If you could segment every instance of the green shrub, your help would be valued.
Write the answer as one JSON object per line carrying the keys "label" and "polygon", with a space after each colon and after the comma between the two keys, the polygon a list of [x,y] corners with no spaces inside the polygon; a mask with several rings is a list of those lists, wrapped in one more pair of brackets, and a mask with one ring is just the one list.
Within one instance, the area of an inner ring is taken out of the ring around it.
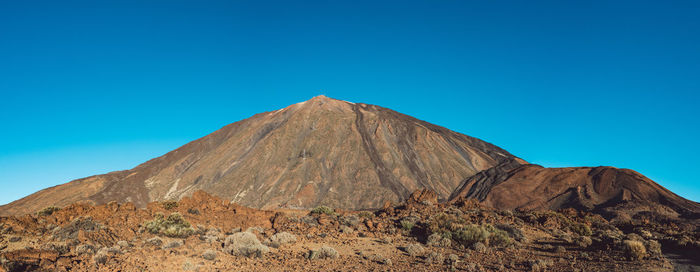
{"label": "green shrub", "polygon": [[37,215],[40,216],[47,216],[52,214],[55,212],[60,210],[61,208],[54,206],[49,206],[37,212]]}
{"label": "green shrub", "polygon": [[579,235],[584,236],[588,236],[592,235],[592,231],[590,227],[588,225],[581,223],[572,223],[569,227],[571,231]]}
{"label": "green shrub", "polygon": [[167,210],[171,210],[178,207],[178,203],[175,201],[166,201],[162,202],[162,207]]}
{"label": "green shrub", "polygon": [[401,220],[400,222],[402,229],[408,231],[412,230],[415,224],[415,223],[409,220]]}
{"label": "green shrub", "polygon": [[468,225],[456,231],[452,232],[452,239],[456,242],[465,246],[470,246],[478,242],[486,243],[490,235],[489,231],[485,227],[478,225]]}
{"label": "green shrub", "polygon": [[146,222],[145,227],[150,233],[164,235],[170,237],[187,237],[193,234],[194,230],[187,221],[183,218],[181,214],[176,212],[171,214],[166,218],[162,213],[157,213],[152,221]]}
{"label": "green shrub", "polygon": [[492,227],[491,225],[487,226],[487,230],[489,231],[490,235],[488,239],[490,245],[498,247],[506,247],[512,244],[513,240],[506,231],[496,228]]}
{"label": "green shrub", "polygon": [[331,215],[335,214],[334,208],[333,210],[332,208],[325,206],[318,206],[311,211],[312,214],[324,214]]}
{"label": "green shrub", "polygon": [[440,233],[443,237],[450,238],[452,232],[454,232],[460,229],[464,226],[465,221],[461,218],[451,214],[440,213],[431,217],[428,221],[428,229],[430,233]]}
{"label": "green shrub", "polygon": [[514,241],[513,237],[508,232],[490,225],[478,225],[470,224],[472,225],[467,225],[455,231],[443,234],[443,237],[450,238],[459,244],[469,247],[477,243],[479,243],[499,247],[506,247],[512,244]]}

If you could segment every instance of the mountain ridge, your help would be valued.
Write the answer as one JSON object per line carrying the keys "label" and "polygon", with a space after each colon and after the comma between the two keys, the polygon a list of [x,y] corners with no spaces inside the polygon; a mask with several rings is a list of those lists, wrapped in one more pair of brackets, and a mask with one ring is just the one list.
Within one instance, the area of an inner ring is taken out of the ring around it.
{"label": "mountain ridge", "polygon": [[[460,199],[475,199],[487,207],[502,209],[533,210],[557,210],[569,208],[606,214],[610,217],[618,216],[622,213],[632,216],[640,212],[666,207],[672,209],[671,217],[700,218],[700,203],[683,198],[634,170],[608,166],[588,167],[571,167],[549,168],[534,164],[523,164],[512,161],[507,161],[496,166],[480,172],[462,182],[450,196],[449,201],[454,202]],[[630,209],[622,207],[629,202],[640,204]]]}
{"label": "mountain ridge", "polygon": [[258,208],[293,207],[306,208],[321,204],[337,206],[353,209],[381,207],[385,201],[399,202],[407,198],[413,190],[425,188],[436,191],[442,199],[446,199],[459,182],[477,172],[491,167],[508,158],[515,158],[512,154],[490,143],[375,105],[355,103],[318,96],[309,100],[291,105],[282,109],[260,113],[225,126],[205,136],[130,169],[92,176],[42,190],[22,199],[0,207],[0,214],[26,213],[51,205],[66,205],[72,202],[83,201],[99,204],[111,201],[132,202],[137,206],[142,206],[151,201],[178,199],[200,189],[234,202]]}
{"label": "mountain ridge", "polygon": [[324,205],[346,209],[374,209],[386,206],[386,202],[400,203],[408,198],[413,191],[426,189],[433,191],[438,201],[456,202],[462,199],[475,199],[484,206],[497,209],[550,210],[573,208],[606,214],[610,217],[630,217],[646,211],[652,211],[672,217],[700,218],[700,204],[683,198],[633,170],[610,167],[581,167],[547,168],[529,163],[490,143],[380,106],[338,100],[322,96],[276,110],[256,114],[248,118],[232,123],[163,155],[149,160],[131,169],[87,177],[45,189],[0,207],[0,215],[31,213],[48,206],[63,206],[78,202],[104,204],[112,201],[131,202],[139,208],[153,201],[178,200],[200,189],[230,202],[254,208],[308,208]]}

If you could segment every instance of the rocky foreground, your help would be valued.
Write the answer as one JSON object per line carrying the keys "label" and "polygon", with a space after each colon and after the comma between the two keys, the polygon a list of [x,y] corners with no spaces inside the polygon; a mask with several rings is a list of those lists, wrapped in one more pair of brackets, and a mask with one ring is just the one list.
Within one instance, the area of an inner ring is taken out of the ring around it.
{"label": "rocky foreground", "polygon": [[[141,210],[130,203],[120,204],[113,202],[105,205],[73,204],[63,208],[49,207],[34,215],[0,217],[0,251],[1,270],[10,271],[249,271],[296,271],[300,270],[343,271],[650,271],[672,271],[676,269],[694,269],[693,256],[700,256],[700,232],[697,221],[641,215],[623,220],[608,220],[598,215],[574,210],[527,212],[488,209],[468,200],[437,204],[437,195],[430,191],[417,191],[403,205],[393,206],[388,203],[380,210],[359,212],[320,207],[313,210],[284,210],[268,211],[246,208],[200,192],[176,202],[153,202]],[[690,263],[683,265],[667,258],[668,254],[677,254]]]}

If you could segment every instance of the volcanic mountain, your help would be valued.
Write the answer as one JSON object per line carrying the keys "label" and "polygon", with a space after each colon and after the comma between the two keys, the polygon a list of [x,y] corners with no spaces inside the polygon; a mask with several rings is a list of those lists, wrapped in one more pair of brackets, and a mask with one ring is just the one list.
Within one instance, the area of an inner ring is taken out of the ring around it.
{"label": "volcanic mountain", "polygon": [[521,161],[503,149],[478,139],[449,130],[379,106],[349,102],[318,96],[313,99],[270,112],[261,113],[226,126],[215,132],[129,170],[88,177],[43,190],[1,207],[0,214],[18,214],[32,212],[51,205],[61,206],[80,201],[102,204],[112,201],[131,202],[140,207],[151,201],[176,200],[200,190],[246,206],[259,208],[331,206],[348,209],[378,208],[388,201],[398,202],[407,198],[412,191],[425,188],[435,191],[441,199],[447,199],[460,182],[481,171],[511,160]]}
{"label": "volcanic mountain", "polygon": [[604,213],[606,209],[633,210],[628,216],[648,211],[673,217],[700,218],[700,204],[684,199],[634,171],[609,167],[546,168],[530,164],[487,142],[452,131],[379,106],[348,102],[320,96],[276,111],[262,113],[232,124],[132,169],[84,178],[43,190],[0,208],[0,215],[30,213],[49,206],[63,206],[76,202],[103,204],[113,201],[134,203],[137,207],[144,207],[148,202],[179,199],[201,190],[235,203],[254,208],[307,208],[324,205],[345,209],[368,209],[381,207],[388,201],[397,203],[407,199],[413,191],[423,189],[432,201],[475,199],[487,208],[528,210],[574,208]]}

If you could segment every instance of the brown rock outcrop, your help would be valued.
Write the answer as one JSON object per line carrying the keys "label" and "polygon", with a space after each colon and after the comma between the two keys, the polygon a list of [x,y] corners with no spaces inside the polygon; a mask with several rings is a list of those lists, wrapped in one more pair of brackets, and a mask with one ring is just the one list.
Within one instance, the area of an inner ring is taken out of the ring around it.
{"label": "brown rock outcrop", "polygon": [[587,167],[547,168],[537,165],[525,164],[512,160],[481,172],[465,180],[450,197],[450,201],[456,201],[461,198],[476,199],[484,206],[501,209],[513,209],[530,210],[574,208],[581,210],[593,210],[597,211],[630,202],[654,206],[659,205],[668,207],[680,214],[690,217],[696,217],[700,212],[700,204],[680,197],[644,176],[632,170],[609,167]]}
{"label": "brown rock outcrop", "polygon": [[424,203],[437,204],[438,202],[438,196],[434,191],[426,189],[422,189],[424,190],[418,190],[414,191],[406,202],[408,205],[413,204],[420,203]]}

